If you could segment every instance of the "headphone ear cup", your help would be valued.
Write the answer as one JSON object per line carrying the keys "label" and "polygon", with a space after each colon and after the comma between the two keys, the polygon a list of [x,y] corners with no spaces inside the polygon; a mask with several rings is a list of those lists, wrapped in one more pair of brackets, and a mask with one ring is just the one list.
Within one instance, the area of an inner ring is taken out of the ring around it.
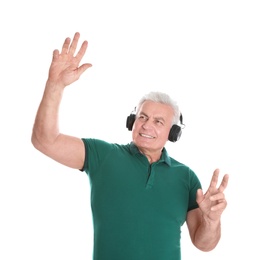
{"label": "headphone ear cup", "polygon": [[176,142],[180,137],[182,132],[181,127],[177,125],[173,125],[170,130],[168,138],[168,140],[172,142]]}
{"label": "headphone ear cup", "polygon": [[127,127],[129,131],[131,131],[135,120],[135,116],[137,115],[134,114],[130,114],[127,118],[126,123],[126,127]]}

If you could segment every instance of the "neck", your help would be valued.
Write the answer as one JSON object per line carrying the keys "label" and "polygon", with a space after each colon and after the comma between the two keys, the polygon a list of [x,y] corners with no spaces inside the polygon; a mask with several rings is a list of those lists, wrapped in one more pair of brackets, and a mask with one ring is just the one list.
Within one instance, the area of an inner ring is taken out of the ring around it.
{"label": "neck", "polygon": [[146,156],[150,164],[151,164],[159,160],[161,156],[161,152],[162,154],[161,150],[160,153],[153,153],[146,151],[142,151],[144,150],[139,149],[140,152]]}

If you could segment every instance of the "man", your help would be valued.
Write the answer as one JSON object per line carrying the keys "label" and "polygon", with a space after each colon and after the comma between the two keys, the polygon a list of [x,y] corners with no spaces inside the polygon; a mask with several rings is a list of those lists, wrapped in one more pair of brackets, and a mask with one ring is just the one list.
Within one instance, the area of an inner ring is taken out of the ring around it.
{"label": "man", "polygon": [[132,131],[132,142],[125,145],[113,144],[100,140],[88,138],[78,138],[60,133],[59,126],[59,107],[65,87],[79,79],[83,72],[93,65],[87,63],[79,65],[86,51],[88,43],[84,41],[75,56],[75,53],[80,35],[77,31],[74,36],[73,40],[66,38],[61,51],[54,50],[53,56],[45,89],[35,120],[32,136],[32,142],[35,148],[63,165],[87,172],[91,182],[91,199],[94,229],[94,239],[93,260],[181,260],[180,239],[181,226],[186,222],[192,242],[197,248],[203,251],[209,251],[215,248],[221,238],[221,216],[227,205],[224,193],[228,182],[228,174],[224,175],[221,184],[217,187],[219,172],[219,168],[214,171],[208,190],[203,195],[200,182],[194,172],[188,167],[169,157],[164,146],[168,140],[175,142],[179,138],[181,131],[177,123],[183,119],[176,104],[168,95],[158,92],[152,92],[142,98],[139,104],[135,115],[131,114],[127,119],[126,127]]}

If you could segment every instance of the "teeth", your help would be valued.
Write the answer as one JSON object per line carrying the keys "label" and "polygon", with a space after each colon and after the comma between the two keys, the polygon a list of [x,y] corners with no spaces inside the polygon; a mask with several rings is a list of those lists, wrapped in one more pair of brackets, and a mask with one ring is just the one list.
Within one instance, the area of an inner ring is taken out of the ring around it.
{"label": "teeth", "polygon": [[139,134],[143,137],[144,137],[148,138],[153,139],[153,137],[145,134]]}

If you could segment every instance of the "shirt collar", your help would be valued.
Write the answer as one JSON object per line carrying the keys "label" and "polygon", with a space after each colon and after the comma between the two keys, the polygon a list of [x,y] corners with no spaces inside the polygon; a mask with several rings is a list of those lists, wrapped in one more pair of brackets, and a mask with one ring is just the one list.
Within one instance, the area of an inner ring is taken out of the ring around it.
{"label": "shirt collar", "polygon": [[[171,166],[171,160],[169,156],[165,147],[164,147],[162,151],[162,153],[160,159],[157,163],[161,162],[165,162],[167,165]],[[131,142],[130,145],[130,151],[133,155],[140,154],[141,154],[141,153],[138,148],[134,143],[135,142]]]}

